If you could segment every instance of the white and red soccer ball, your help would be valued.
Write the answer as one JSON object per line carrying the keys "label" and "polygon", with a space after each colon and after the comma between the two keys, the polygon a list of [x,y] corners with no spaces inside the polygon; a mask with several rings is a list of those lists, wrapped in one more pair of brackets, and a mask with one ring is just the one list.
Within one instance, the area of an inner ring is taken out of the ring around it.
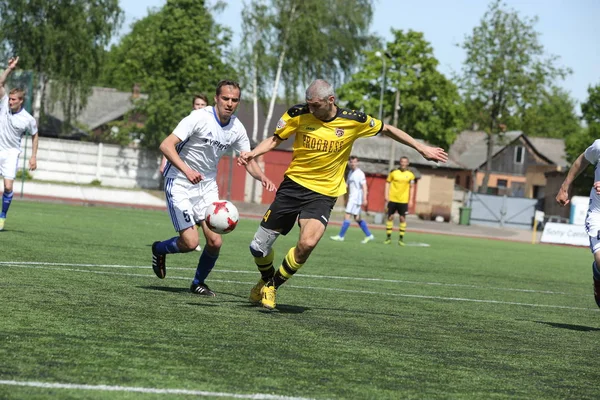
{"label": "white and red soccer ball", "polygon": [[232,232],[235,228],[239,220],[239,213],[235,205],[228,201],[224,200],[218,200],[209,205],[206,212],[205,221],[209,229],[214,232],[220,234],[226,234]]}

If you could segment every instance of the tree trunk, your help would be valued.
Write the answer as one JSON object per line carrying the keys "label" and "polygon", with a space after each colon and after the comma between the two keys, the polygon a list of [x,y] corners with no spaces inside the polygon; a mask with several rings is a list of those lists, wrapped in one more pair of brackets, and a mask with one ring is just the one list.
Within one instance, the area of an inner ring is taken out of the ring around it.
{"label": "tree trunk", "polygon": [[490,175],[491,171],[491,167],[493,155],[493,134],[487,134],[487,155],[486,160],[485,173],[483,179],[482,184],[479,189],[479,192],[484,194],[487,193]]}
{"label": "tree trunk", "polygon": [[[278,63],[272,96],[270,102],[268,111],[263,131],[263,141],[268,135],[268,131],[270,122],[272,118],[273,111],[275,102],[277,98],[278,88],[286,52],[287,50],[287,45],[286,45],[290,30],[288,29],[285,33],[283,38],[281,51]],[[296,4],[293,4],[290,13],[289,19],[290,23],[294,23],[294,17],[296,9]]]}
{"label": "tree trunk", "polygon": [[255,53],[253,56],[253,60],[252,64],[253,68],[252,98],[253,102],[253,110],[254,120],[252,134],[252,139],[255,144],[259,143],[258,142],[258,63],[258,55]]}
{"label": "tree trunk", "polygon": [[45,94],[46,78],[44,73],[38,71],[38,84],[35,89],[33,107],[33,115],[39,127],[41,112],[42,100]]}

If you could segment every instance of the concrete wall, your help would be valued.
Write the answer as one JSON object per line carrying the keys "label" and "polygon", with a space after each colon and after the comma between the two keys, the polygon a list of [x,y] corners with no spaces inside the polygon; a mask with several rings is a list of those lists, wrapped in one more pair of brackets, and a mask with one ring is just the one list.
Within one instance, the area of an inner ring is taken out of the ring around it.
{"label": "concrete wall", "polygon": [[[160,161],[160,155],[156,152],[112,145],[40,137],[37,159],[38,169],[30,173],[36,180],[66,182],[80,184],[88,184],[95,180],[100,181],[103,186],[155,189],[159,188],[160,176],[158,169]],[[24,150],[21,154],[20,166],[22,166],[24,156],[28,160],[31,154],[31,138],[22,138],[22,146]],[[25,140],[28,144],[25,149]]]}

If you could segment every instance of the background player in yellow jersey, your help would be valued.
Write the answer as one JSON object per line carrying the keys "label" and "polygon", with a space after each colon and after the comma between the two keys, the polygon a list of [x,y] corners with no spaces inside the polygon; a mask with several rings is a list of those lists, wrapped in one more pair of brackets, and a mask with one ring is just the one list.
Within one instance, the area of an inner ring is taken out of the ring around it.
{"label": "background player in yellow jersey", "polygon": [[[264,139],[253,151],[240,153],[238,164],[244,165],[253,159],[275,148],[294,134],[293,157],[273,202],[265,214],[250,245],[250,250],[261,274],[261,278],[251,291],[249,300],[270,310],[276,307],[276,289],[294,275],[305,263],[324,233],[337,197],[345,193],[344,171],[355,140],[383,133],[395,140],[412,147],[428,160],[446,162],[449,156],[443,149],[422,144],[403,131],[363,113],[338,107],[335,102],[336,98],[333,87],[326,81],[319,79],[311,83],[305,93],[306,103],[294,106],[287,111],[278,122],[274,136]],[[286,235],[294,226],[297,218],[300,229],[299,241],[287,253],[277,271],[273,267],[274,254],[273,245],[280,234]]]}
{"label": "background player in yellow jersey", "polygon": [[397,211],[399,217],[399,239],[398,244],[404,247],[404,237],[406,230],[406,215],[408,211],[408,205],[415,180],[415,175],[408,169],[409,161],[408,157],[401,157],[400,162],[400,168],[391,171],[386,180],[385,191],[385,200],[387,203],[387,212],[386,233],[387,237],[384,243],[391,244],[391,237],[393,229],[394,216]]}

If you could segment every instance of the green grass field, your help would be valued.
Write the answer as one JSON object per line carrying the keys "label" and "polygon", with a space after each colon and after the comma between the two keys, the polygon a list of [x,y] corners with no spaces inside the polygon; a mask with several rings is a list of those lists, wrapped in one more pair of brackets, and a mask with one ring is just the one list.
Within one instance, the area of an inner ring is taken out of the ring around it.
{"label": "green grass field", "polygon": [[[343,243],[330,241],[327,237],[338,233],[338,227],[331,227],[305,266],[278,293],[278,309],[269,313],[246,302],[249,291],[260,277],[247,248],[259,221],[241,221],[236,231],[225,237],[220,259],[207,282],[219,296],[204,299],[188,292],[199,252],[167,256],[167,278],[159,281],[150,268],[150,243],[175,236],[166,212],[62,205],[14,201],[0,243],[0,399],[119,399],[208,398],[297,399],[497,398],[590,399],[599,397],[600,366],[596,359],[600,343],[600,317],[591,292],[591,253],[586,249],[409,233],[406,241],[430,244],[426,247],[383,246],[383,231],[375,231],[378,241],[361,246],[362,233],[353,225]],[[279,239],[276,245],[276,265],[298,237],[297,227],[287,236]]]}

